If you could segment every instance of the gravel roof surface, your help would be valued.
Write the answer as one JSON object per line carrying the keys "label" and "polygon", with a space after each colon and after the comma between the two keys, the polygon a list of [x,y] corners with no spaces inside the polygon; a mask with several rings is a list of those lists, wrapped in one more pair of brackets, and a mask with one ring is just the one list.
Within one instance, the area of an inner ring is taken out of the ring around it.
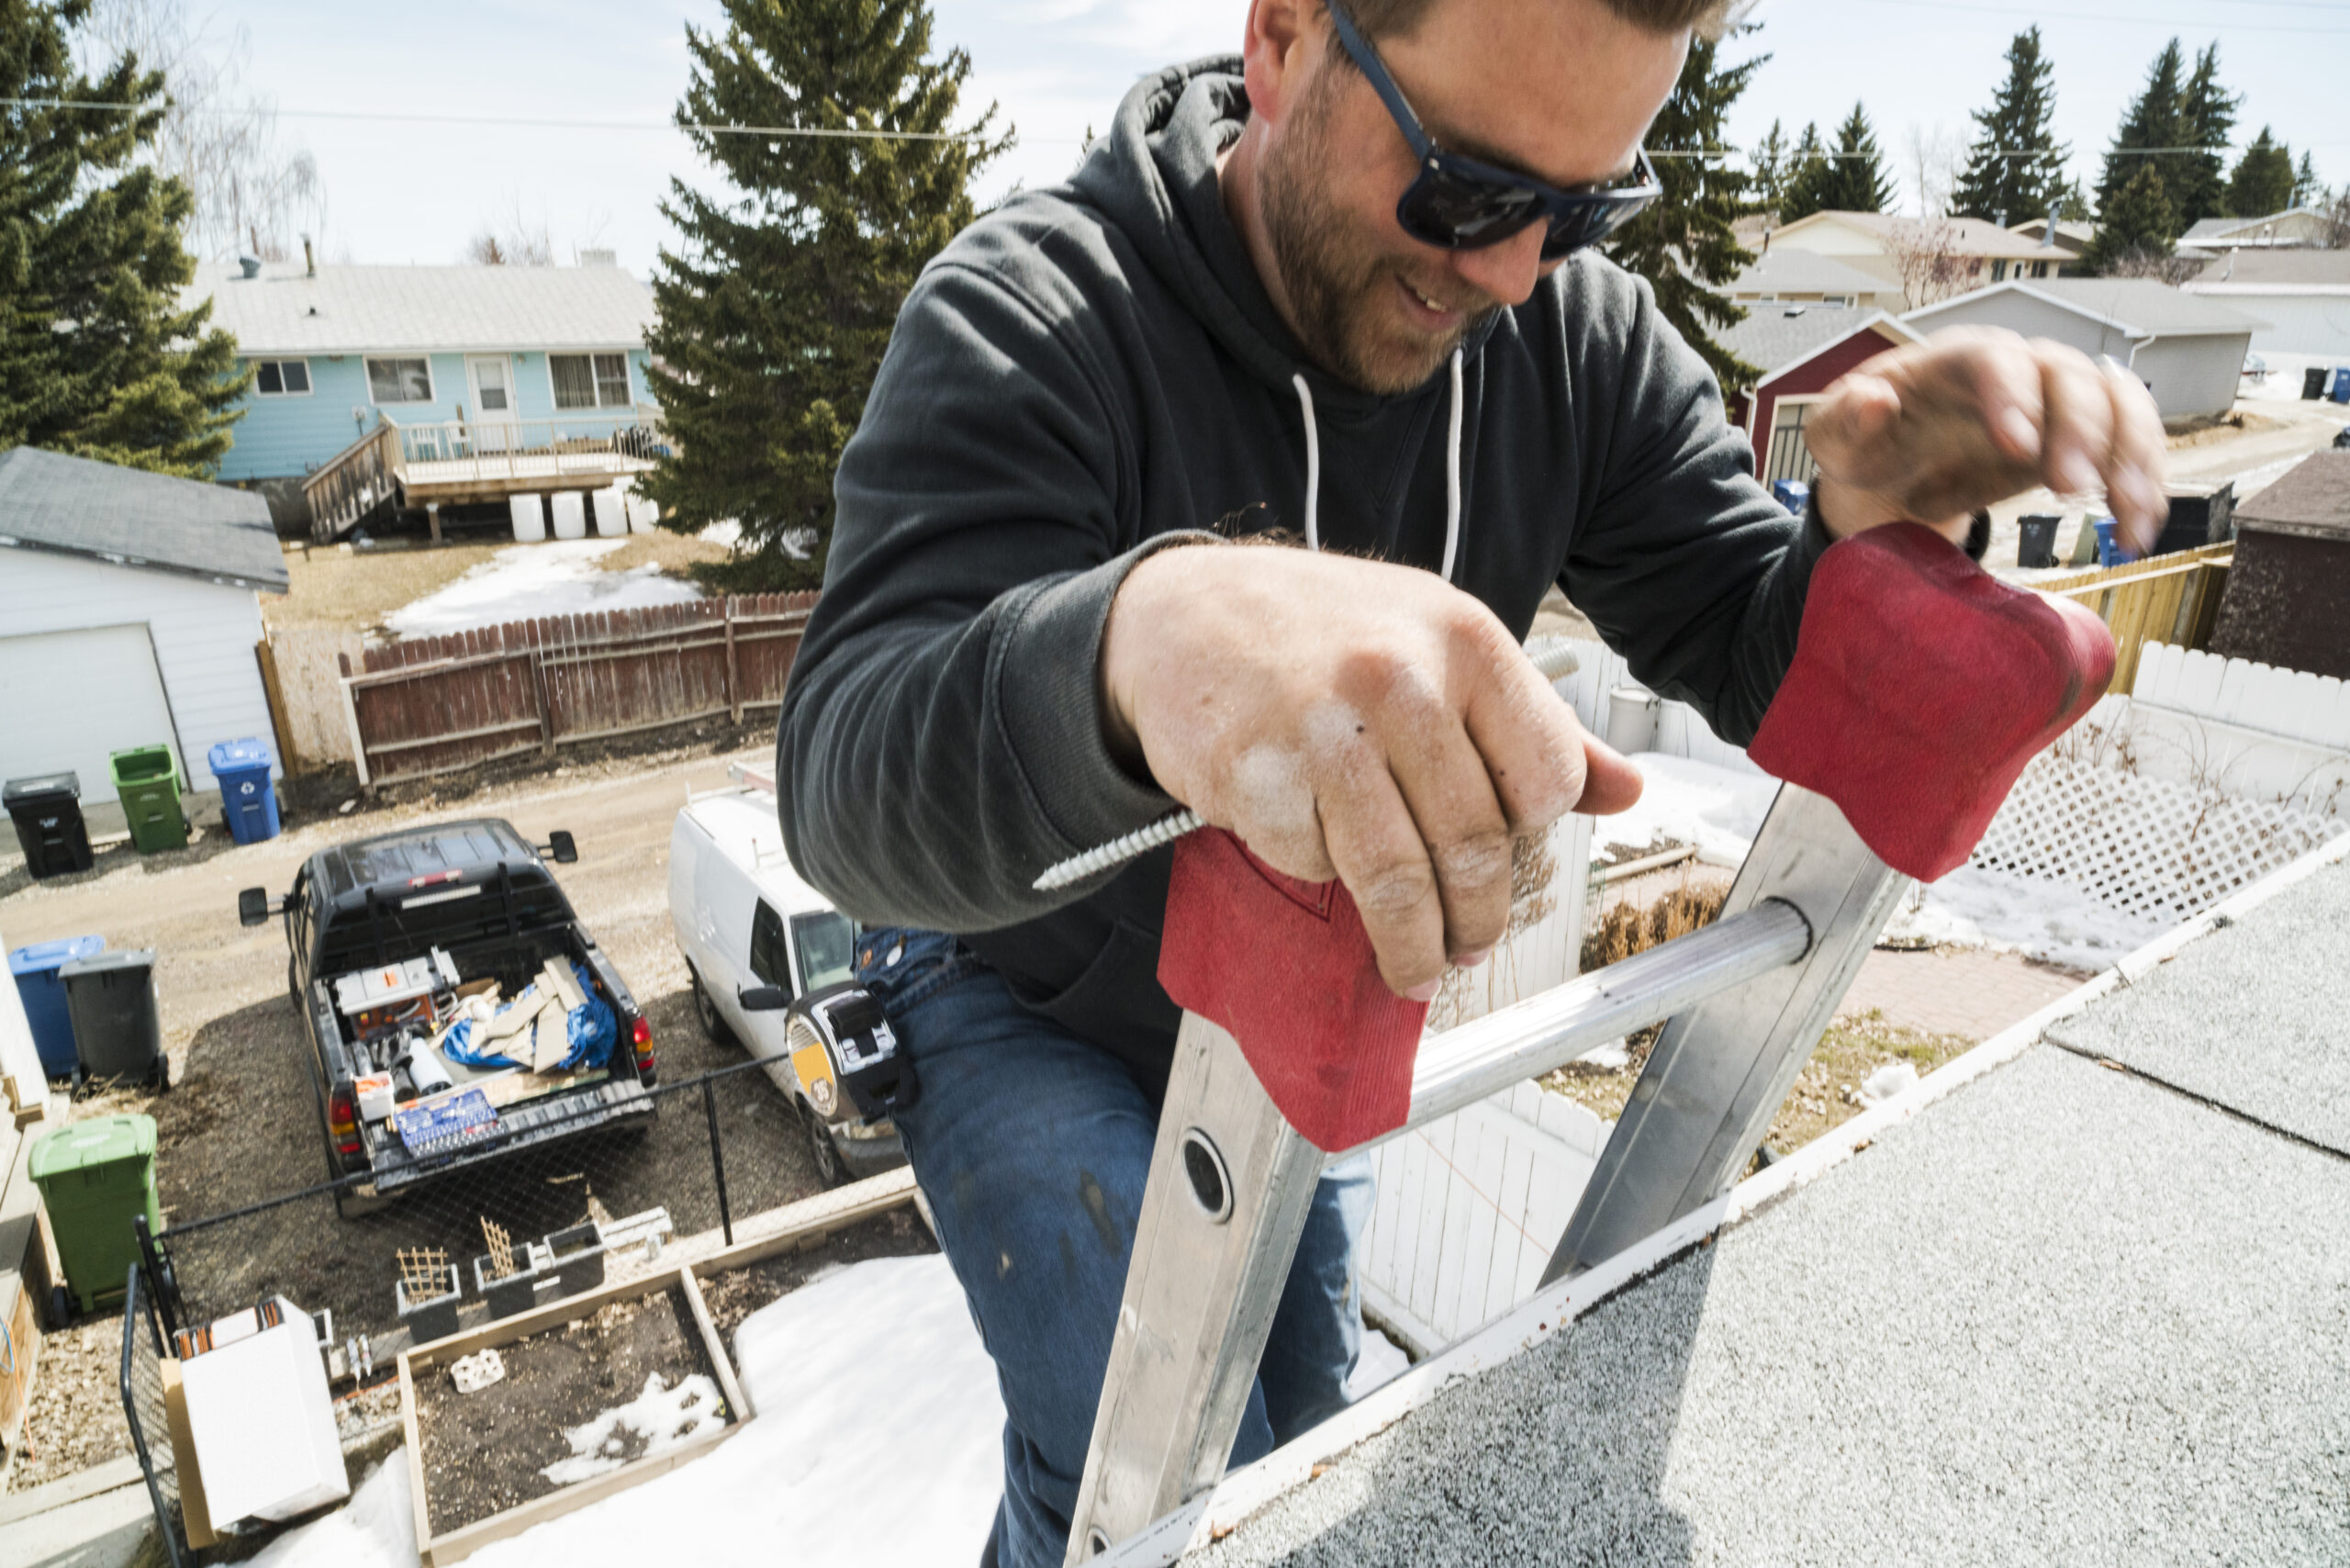
{"label": "gravel roof surface", "polygon": [[[1882,1136],[1858,1158],[1599,1306],[1562,1334],[1407,1416],[1188,1562],[1222,1568],[1270,1563],[1957,1564],[2343,1563],[2350,1561],[2350,1256],[2339,1216],[2350,1210],[2350,1164],[2141,1080],[2043,1045]],[[2177,1029],[2210,1037],[2242,1010],[2177,1009]],[[2238,940],[2239,962],[2265,967],[2277,948]]]}
{"label": "gravel roof surface", "polygon": [[2250,912],[2237,924],[2192,943],[2145,980],[2049,1028],[2050,1039],[2111,1059],[2350,1156],[2350,865],[2336,865]]}

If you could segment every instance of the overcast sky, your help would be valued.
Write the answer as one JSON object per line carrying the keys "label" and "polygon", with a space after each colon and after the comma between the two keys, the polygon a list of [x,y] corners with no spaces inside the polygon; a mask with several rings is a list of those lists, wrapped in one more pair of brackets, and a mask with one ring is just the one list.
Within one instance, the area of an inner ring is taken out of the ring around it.
{"label": "overcast sky", "polygon": [[[450,263],[475,231],[516,211],[549,230],[564,261],[581,244],[610,245],[641,275],[670,236],[655,207],[673,174],[694,178],[698,165],[682,138],[663,127],[685,83],[684,24],[718,22],[719,0],[417,0],[375,12],[289,0],[218,0],[209,12],[216,37],[241,29],[251,49],[247,82],[276,99],[283,134],[316,153],[331,204],[326,254],[365,263]],[[2350,178],[2350,6],[2336,0],[2060,0],[2062,10],[1919,0],[1763,0],[1761,29],[1731,43],[1732,51],[1772,53],[1732,118],[1733,140],[1750,146],[1774,120],[1830,126],[1863,101],[1898,174],[1911,128],[1963,140],[2005,73],[2001,56],[2013,31],[2038,17],[2056,75],[2059,128],[2086,185],[2154,53],[2176,33],[2189,50],[2217,39],[2226,84],[2244,95],[2242,137],[2267,123],[2297,151],[2312,146],[2322,177]],[[934,0],[937,42],[970,52],[972,102],[997,101],[1022,143],[990,171],[982,196],[1058,179],[1072,166],[1083,131],[1102,129],[1136,76],[1169,62],[1237,46],[1241,0]],[[629,123],[619,129],[332,119],[305,111]]]}

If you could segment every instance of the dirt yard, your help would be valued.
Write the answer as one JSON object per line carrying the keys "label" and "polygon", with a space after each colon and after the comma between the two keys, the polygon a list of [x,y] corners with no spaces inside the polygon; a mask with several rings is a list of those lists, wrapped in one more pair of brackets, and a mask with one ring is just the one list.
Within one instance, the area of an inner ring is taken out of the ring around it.
{"label": "dirt yard", "polygon": [[[736,1046],[713,1044],[699,1032],[666,911],[666,845],[672,821],[688,790],[722,787],[730,756],[766,761],[765,749],[716,755],[704,747],[648,756],[610,758],[484,786],[419,787],[411,800],[297,815],[279,839],[242,847],[209,833],[185,851],[142,857],[121,846],[103,852],[91,873],[33,882],[13,855],[0,858],[0,928],[9,947],[66,935],[102,932],[112,947],[155,947],[160,1011],[173,1086],[167,1094],[112,1093],[73,1106],[75,1116],[137,1109],[157,1117],[165,1226],[319,1183],[328,1170],[303,1060],[304,1039],[285,990],[287,953],[277,924],[246,930],[235,921],[236,890],[251,885],[283,892],[302,857],[331,843],[416,823],[478,815],[503,815],[537,841],[557,827],[575,833],[581,858],[559,876],[575,906],[627,980],[651,1023],[662,1081],[675,1082],[744,1058]],[[13,1488],[59,1477],[127,1448],[110,1379],[120,1338],[118,1316],[71,1332],[60,1376],[42,1373],[31,1418],[33,1456],[15,1468]],[[735,1219],[820,1192],[794,1114],[760,1071],[735,1074],[716,1105]],[[253,1238],[255,1278],[316,1278],[337,1269],[380,1271],[384,1222],[338,1223],[321,1200],[297,1226],[241,1222],[240,1238]],[[665,1114],[642,1144],[614,1152],[633,1190],[709,1184],[708,1140],[702,1116]]]}

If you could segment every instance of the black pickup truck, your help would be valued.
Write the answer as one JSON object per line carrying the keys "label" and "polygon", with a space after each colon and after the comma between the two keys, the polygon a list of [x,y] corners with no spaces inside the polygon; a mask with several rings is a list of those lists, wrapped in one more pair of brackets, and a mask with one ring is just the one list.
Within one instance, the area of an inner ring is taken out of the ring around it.
{"label": "black pickup truck", "polygon": [[[338,1205],[354,1214],[420,1181],[535,1145],[643,1126],[655,1114],[651,1030],[619,973],[578,919],[545,863],[576,860],[569,834],[554,833],[543,853],[503,820],[481,819],[414,828],[330,847],[309,857],[275,907],[263,888],[240,893],[239,916],[247,926],[281,915],[289,946],[288,982],[310,1044],[306,1055],[331,1175],[365,1174]],[[503,999],[516,998],[553,961],[569,960],[575,983],[610,1008],[618,1029],[603,1063],[545,1075],[465,1064],[432,1046],[464,991],[495,980]],[[443,1137],[420,1137],[418,1109],[463,1111],[463,1126],[437,1125]]]}

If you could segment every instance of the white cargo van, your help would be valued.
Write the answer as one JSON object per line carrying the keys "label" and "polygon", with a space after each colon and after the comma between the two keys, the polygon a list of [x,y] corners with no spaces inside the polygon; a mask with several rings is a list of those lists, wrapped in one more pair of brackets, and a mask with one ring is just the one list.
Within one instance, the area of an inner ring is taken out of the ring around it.
{"label": "white cargo van", "polygon": [[674,822],[670,848],[669,903],[676,939],[689,969],[698,1016],[706,1033],[718,1041],[733,1039],[767,1063],[767,1073],[798,1110],[821,1175],[829,1182],[867,1177],[904,1162],[895,1126],[886,1120],[831,1126],[811,1105],[790,1062],[784,1011],[745,1011],[737,999],[745,988],[778,987],[795,998],[853,977],[856,927],[797,875],[783,847],[771,776],[754,767],[734,765],[733,788],[691,796]]}

